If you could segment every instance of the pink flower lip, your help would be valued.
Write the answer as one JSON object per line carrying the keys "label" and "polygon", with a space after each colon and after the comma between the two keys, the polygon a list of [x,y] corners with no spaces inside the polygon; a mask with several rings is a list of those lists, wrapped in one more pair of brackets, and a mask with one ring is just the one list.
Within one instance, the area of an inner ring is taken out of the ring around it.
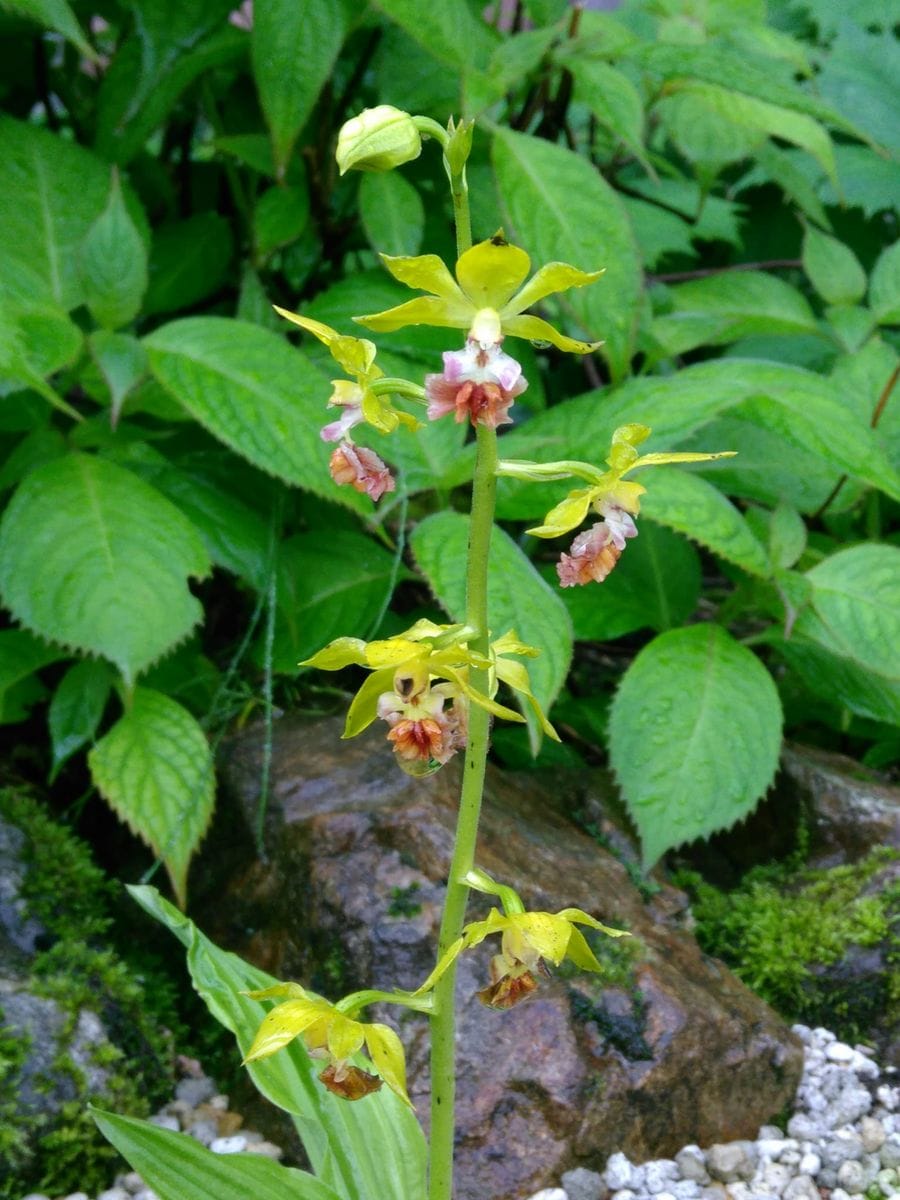
{"label": "pink flower lip", "polygon": [[332,453],[329,465],[332,478],[339,485],[350,484],[357,492],[368,494],[373,501],[377,501],[387,492],[395,490],[396,483],[387,466],[373,450],[358,446],[348,440],[344,440]]}
{"label": "pink flower lip", "polygon": [[443,352],[444,373],[426,376],[425,387],[429,403],[426,415],[433,420],[453,412],[458,423],[468,418],[473,426],[481,424],[494,428],[512,421],[508,413],[516,397],[528,387],[519,363],[501,351],[498,344],[486,347],[469,338],[463,350]]}
{"label": "pink flower lip", "polygon": [[603,582],[615,567],[626,544],[626,538],[637,536],[638,531],[631,515],[617,506],[604,504],[600,507],[605,519],[576,536],[568,553],[563,553],[557,565],[557,571],[561,587],[579,586],[592,582]]}

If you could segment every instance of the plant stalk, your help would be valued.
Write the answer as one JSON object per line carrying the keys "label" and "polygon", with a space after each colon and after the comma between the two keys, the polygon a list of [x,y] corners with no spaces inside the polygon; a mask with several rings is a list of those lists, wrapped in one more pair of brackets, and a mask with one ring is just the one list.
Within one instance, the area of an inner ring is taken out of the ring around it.
{"label": "plant stalk", "polygon": [[[429,1200],[451,1200],[455,1120],[455,1010],[454,1001],[456,966],[453,962],[435,986],[435,1010],[431,1020],[431,1138]],[[464,880],[474,863],[489,737],[489,713],[473,703],[470,710],[468,738],[454,852],[451,863],[439,940],[439,958],[462,932],[469,890]],[[497,454],[495,430],[479,424],[468,550],[466,622],[479,632],[471,647],[484,655],[488,652],[487,593],[489,554],[495,502]],[[472,670],[470,678],[473,687],[487,695],[489,691],[488,672]]]}

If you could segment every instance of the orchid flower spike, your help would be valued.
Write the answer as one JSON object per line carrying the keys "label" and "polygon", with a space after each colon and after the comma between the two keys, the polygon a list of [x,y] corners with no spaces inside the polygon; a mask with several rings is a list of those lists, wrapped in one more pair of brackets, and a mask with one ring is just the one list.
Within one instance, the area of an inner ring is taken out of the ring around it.
{"label": "orchid flower spike", "polygon": [[[388,1025],[356,1021],[337,1006],[307,992],[297,983],[283,983],[244,994],[253,999],[287,997],[265,1016],[244,1059],[247,1064],[274,1054],[300,1036],[310,1056],[327,1059],[327,1064],[318,1077],[329,1091],[347,1100],[358,1100],[380,1088],[383,1081],[405,1104],[412,1106],[407,1093],[404,1051],[398,1035]],[[364,1046],[378,1075],[356,1066],[350,1061]]]}
{"label": "orchid flower spike", "polygon": [[564,263],[553,262],[539,269],[526,284],[531,259],[523,249],[508,244],[501,231],[492,238],[477,244],[462,254],[456,265],[456,279],[436,254],[409,257],[381,255],[387,270],[400,282],[429,294],[385,311],[354,319],[371,330],[387,332],[418,324],[464,329],[469,339],[485,349],[498,345],[506,334],[536,341],[548,342],[567,352],[586,354],[598,348],[602,342],[589,343],[567,337],[541,318],[524,314],[524,310],[551,294],[592,283],[601,277],[603,270],[586,272]]}

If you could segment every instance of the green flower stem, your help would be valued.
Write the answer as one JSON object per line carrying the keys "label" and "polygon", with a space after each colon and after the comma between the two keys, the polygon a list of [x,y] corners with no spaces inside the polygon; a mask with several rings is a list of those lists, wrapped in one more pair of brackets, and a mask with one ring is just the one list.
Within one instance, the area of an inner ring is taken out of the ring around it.
{"label": "green flower stem", "polygon": [[457,258],[461,257],[463,253],[471,247],[472,241],[468,194],[466,179],[465,166],[458,173],[450,172],[449,174],[455,221],[457,249]]}
{"label": "green flower stem", "polygon": [[[455,1078],[455,1022],[454,999],[456,962],[449,966],[435,987],[435,1010],[431,1022],[431,1142],[429,1200],[451,1200],[453,1170]],[[464,922],[469,889],[465,879],[474,866],[474,862],[489,736],[489,714],[477,704],[470,707],[468,739],[456,836],[439,939],[439,958],[460,935]],[[487,655],[489,647],[487,592],[490,543],[496,494],[497,439],[495,430],[480,424],[477,428],[477,451],[468,550],[466,623],[478,631],[472,649]],[[471,669],[470,679],[474,688],[489,694],[488,671]]]}

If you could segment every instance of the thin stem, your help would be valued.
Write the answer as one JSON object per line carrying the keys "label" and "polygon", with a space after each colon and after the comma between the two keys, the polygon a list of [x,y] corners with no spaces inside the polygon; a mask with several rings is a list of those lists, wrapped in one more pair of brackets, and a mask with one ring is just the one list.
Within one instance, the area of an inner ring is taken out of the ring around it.
{"label": "thin stem", "polygon": [[708,277],[731,272],[798,268],[803,265],[800,259],[783,258],[741,263],[695,270],[651,275],[647,278],[651,282],[676,282]]}
{"label": "thin stem", "polygon": [[468,193],[466,178],[465,166],[459,174],[450,173],[450,181],[456,231],[457,259],[472,246],[472,240]]}
{"label": "thin stem", "polygon": [[[453,1171],[455,1078],[455,1019],[454,1000],[456,965],[454,961],[435,986],[435,1010],[431,1023],[431,1158],[428,1200],[451,1200]],[[464,881],[474,863],[489,737],[489,714],[477,704],[470,708],[468,740],[454,851],[451,863],[439,940],[439,958],[460,935],[464,922],[469,889]],[[468,549],[466,622],[479,632],[470,644],[472,649],[487,655],[489,642],[487,591],[489,556],[496,492],[497,446],[495,430],[481,424],[477,428],[477,450]],[[471,669],[470,679],[473,687],[487,694],[489,689],[488,671]]]}

